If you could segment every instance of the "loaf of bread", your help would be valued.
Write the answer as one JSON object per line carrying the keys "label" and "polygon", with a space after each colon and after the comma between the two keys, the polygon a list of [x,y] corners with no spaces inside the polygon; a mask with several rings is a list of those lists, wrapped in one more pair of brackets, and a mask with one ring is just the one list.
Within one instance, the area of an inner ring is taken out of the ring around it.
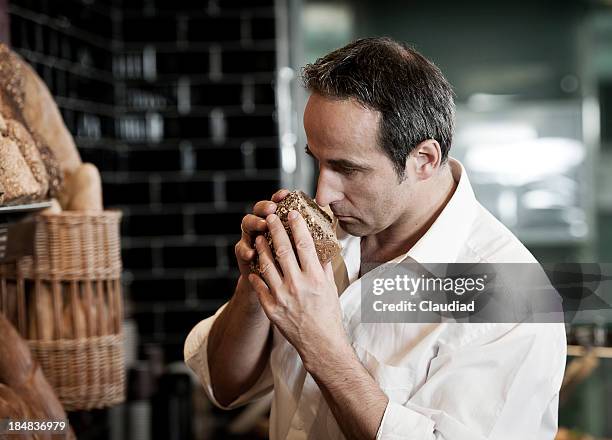
{"label": "loaf of bread", "polygon": [[61,214],[62,210],[62,209],[57,199],[52,199],[50,200],[51,204],[52,205],[36,213],[36,215],[51,216]]}
{"label": "loaf of bread", "polygon": [[28,338],[35,340],[49,341],[54,339],[54,333],[53,312],[54,308],[53,301],[53,296],[50,285],[45,281],[41,281],[37,291],[31,290],[29,294],[28,316],[29,320],[28,325]]}
{"label": "loaf of bread", "polygon": [[2,299],[2,310],[5,316],[9,321],[13,325],[17,328],[19,324],[18,321],[19,320],[18,313],[18,302],[17,285],[14,280],[6,280],[6,291]]}
{"label": "loaf of bread", "polygon": [[15,119],[22,122],[35,139],[38,138],[42,146],[47,147],[60,164],[62,173],[70,174],[76,170],[81,162],[80,156],[73,139],[66,127],[56,104],[46,85],[32,68],[24,60],[5,45],[0,43],[0,111],[5,117]]}
{"label": "loaf of bread", "polygon": [[[0,382],[12,390],[2,389],[5,396],[12,395],[11,391],[19,397],[19,407],[12,404],[8,411],[27,412],[27,418],[31,420],[42,420],[67,421],[67,416],[53,389],[45,377],[38,363],[33,359],[27,344],[19,335],[2,314],[0,314],[0,359]],[[75,439],[74,434],[69,427],[62,438]],[[50,438],[40,434],[40,438]]]}
{"label": "loaf of bread", "polygon": [[[331,217],[322,209],[316,203],[316,202],[302,191],[292,191],[281,201],[277,203],[276,213],[285,227],[295,251],[295,245],[290,227],[288,221],[288,215],[290,211],[295,210],[299,212],[305,220],[310,233],[312,235],[317,255],[321,264],[325,264],[333,259],[340,252],[341,247],[336,237],[334,224]],[[260,271],[257,255],[251,265],[251,270],[257,273],[261,272]],[[267,231],[264,235],[274,253],[274,249],[271,233]]]}
{"label": "loaf of bread", "polygon": [[12,388],[4,384],[0,383],[0,420],[6,419],[19,420],[24,420],[29,418],[30,414],[29,410],[23,401]]}
{"label": "loaf of bread", "polygon": [[41,199],[45,198],[49,190],[49,181],[47,171],[39,150],[33,138],[23,125],[14,119],[9,119],[4,122],[6,129],[5,134],[19,146],[21,153],[30,169],[33,176],[40,186],[38,194],[36,194],[36,199]]}
{"label": "loaf of bread", "polygon": [[62,316],[63,326],[62,337],[72,339],[87,338],[87,327],[86,312],[78,291],[78,287],[70,285],[68,286],[64,286],[65,300],[66,298]]}
{"label": "loaf of bread", "polygon": [[[41,200],[57,196],[61,188],[64,173],[69,174],[78,168],[81,161],[72,137],[65,127],[58,109],[47,87],[30,66],[6,46],[0,43],[0,114],[4,118],[0,123],[0,132],[14,141],[19,147],[35,179],[40,186],[37,194],[33,194],[30,198],[14,202],[10,200],[3,202],[15,204]],[[5,183],[0,175],[0,185]]]}
{"label": "loaf of bread", "polygon": [[13,140],[6,136],[0,135],[0,157],[2,162],[0,168],[0,205],[10,205],[31,202],[39,197],[41,190],[41,186],[36,180],[31,170],[23,156],[18,145]]}
{"label": "loaf of bread", "polygon": [[60,196],[60,202],[64,210],[77,211],[99,212],[103,210],[102,191],[102,187],[100,174],[96,166],[90,163],[83,163],[77,168],[75,172],[69,175],[64,182],[64,187]]}

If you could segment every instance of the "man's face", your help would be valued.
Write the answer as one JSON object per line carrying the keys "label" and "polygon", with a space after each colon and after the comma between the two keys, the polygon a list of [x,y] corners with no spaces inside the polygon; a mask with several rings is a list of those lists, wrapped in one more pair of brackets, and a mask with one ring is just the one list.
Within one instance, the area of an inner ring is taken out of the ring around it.
{"label": "man's face", "polygon": [[391,161],[379,147],[377,137],[380,117],[380,113],[365,108],[354,100],[339,100],[327,98],[317,94],[312,94],[308,101],[304,115],[304,125],[307,138],[307,151],[319,162],[319,175],[316,196],[317,203],[322,206],[328,205],[338,218],[341,227],[351,235],[362,236],[375,234],[389,227],[401,214],[411,197],[410,190],[410,175],[400,184]]}

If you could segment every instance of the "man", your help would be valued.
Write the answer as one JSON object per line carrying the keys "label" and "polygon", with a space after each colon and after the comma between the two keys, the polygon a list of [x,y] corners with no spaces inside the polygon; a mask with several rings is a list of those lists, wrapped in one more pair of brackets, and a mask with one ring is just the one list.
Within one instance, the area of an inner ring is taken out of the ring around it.
{"label": "man", "polygon": [[[304,83],[311,93],[304,114],[308,153],[320,163],[316,202],[329,207],[338,220],[344,266],[320,265],[302,216],[296,215],[289,221],[297,247],[295,253],[274,209],[287,190],[278,191],[271,200],[258,202],[242,222],[242,237],[235,247],[241,274],[233,296],[215,315],[199,323],[188,336],[185,347],[185,361],[198,374],[212,402],[223,408],[233,408],[273,391],[270,439],[445,439],[449,440],[504,439],[553,439],[556,431],[558,395],[565,364],[565,336],[563,324],[366,324],[360,322],[360,278],[378,264],[410,258],[419,263],[488,262],[492,263],[535,262],[534,258],[514,236],[476,201],[463,165],[449,157],[455,112],[451,88],[437,67],[413,50],[384,37],[358,40],[304,68]],[[263,237],[253,238],[267,229],[271,230],[280,270],[274,264],[270,249]],[[257,252],[264,271],[263,278],[249,273],[249,263]],[[346,283],[338,282],[343,269]]]}

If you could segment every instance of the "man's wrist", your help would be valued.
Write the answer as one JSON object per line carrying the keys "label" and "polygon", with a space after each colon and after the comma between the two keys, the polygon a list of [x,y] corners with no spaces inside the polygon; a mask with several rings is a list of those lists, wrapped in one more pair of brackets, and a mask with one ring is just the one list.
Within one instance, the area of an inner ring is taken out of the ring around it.
{"label": "man's wrist", "polygon": [[238,280],[237,285],[232,300],[235,304],[237,306],[246,313],[250,315],[261,315],[262,318],[266,317],[256,292],[252,287],[246,276],[241,275]]}
{"label": "man's wrist", "polygon": [[358,362],[355,352],[346,337],[338,337],[340,338],[331,339],[321,342],[316,350],[305,350],[301,353],[302,361],[306,370],[314,377],[320,377],[329,371],[336,371],[344,366],[353,359]]}

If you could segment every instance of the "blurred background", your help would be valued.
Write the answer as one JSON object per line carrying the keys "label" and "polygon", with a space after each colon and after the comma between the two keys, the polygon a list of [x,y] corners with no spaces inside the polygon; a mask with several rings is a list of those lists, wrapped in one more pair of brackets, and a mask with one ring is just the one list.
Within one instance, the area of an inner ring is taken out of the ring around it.
{"label": "blurred background", "polygon": [[[70,414],[80,439],[217,438],[266,438],[266,404],[229,412],[213,409],[182,363],[183,341],[191,328],[229,299],[238,274],[232,249],[240,234],[239,221],[256,200],[267,198],[279,187],[298,187],[314,194],[315,171],[303,152],[304,138],[301,117],[306,97],[299,80],[301,66],[358,37],[386,35],[409,43],[438,65],[456,89],[457,129],[451,154],[465,164],[480,201],[517,235],[541,262],[612,262],[612,2],[608,0],[536,0],[529,2],[452,1],[162,0],[0,0],[0,37],[31,63],[51,90],[85,161],[93,162],[102,172],[105,203],[123,211],[122,234],[123,279],[128,318],[125,323],[129,376],[127,403],[110,409]],[[593,313],[567,327],[572,377],[561,400],[560,425],[572,429],[558,438],[612,438],[612,338],[610,315]]]}

